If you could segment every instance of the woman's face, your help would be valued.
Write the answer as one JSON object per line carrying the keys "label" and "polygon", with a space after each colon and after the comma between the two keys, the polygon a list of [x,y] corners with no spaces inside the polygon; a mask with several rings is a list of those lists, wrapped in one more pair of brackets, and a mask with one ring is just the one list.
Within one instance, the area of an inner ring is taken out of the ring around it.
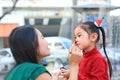
{"label": "woman's face", "polygon": [[50,55],[50,49],[48,47],[48,43],[44,38],[41,32],[37,29],[36,28],[36,33],[38,37],[38,45],[39,43],[37,51],[39,54],[38,55],[40,59],[42,58]]}
{"label": "woman's face", "polygon": [[90,50],[91,46],[92,48],[93,42],[90,37],[91,37],[91,35],[87,35],[89,34],[83,29],[79,27],[77,27],[74,31],[76,44],[81,50],[85,50],[86,51]]}

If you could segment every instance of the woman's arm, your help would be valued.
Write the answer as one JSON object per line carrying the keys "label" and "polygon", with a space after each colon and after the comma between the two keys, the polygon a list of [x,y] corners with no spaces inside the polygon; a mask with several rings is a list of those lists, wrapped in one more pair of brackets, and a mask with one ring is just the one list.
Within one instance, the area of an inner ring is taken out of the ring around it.
{"label": "woman's arm", "polygon": [[46,72],[45,72],[41,74],[35,79],[38,80],[52,80],[52,77]]}

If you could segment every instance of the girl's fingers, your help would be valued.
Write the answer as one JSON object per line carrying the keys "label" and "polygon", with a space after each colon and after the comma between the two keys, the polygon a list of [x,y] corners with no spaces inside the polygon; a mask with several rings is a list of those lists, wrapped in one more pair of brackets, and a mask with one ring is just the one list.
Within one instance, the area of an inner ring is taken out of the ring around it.
{"label": "girl's fingers", "polygon": [[69,54],[73,53],[72,52],[72,45],[69,50]]}
{"label": "girl's fingers", "polygon": [[77,46],[73,45],[72,45],[69,51],[70,55],[72,53],[73,54],[77,54],[81,52],[81,51]]}
{"label": "girl's fingers", "polygon": [[75,45],[76,45],[76,41],[77,40],[73,39],[72,44]]}
{"label": "girl's fingers", "polygon": [[69,50],[70,55],[72,52],[72,47],[76,45],[76,42],[74,38],[72,41],[72,44]]}

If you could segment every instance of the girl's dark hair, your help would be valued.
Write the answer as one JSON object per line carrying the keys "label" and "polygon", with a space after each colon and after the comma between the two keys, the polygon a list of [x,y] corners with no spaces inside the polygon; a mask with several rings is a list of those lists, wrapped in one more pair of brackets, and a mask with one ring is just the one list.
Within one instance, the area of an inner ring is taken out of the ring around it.
{"label": "girl's dark hair", "polygon": [[96,26],[93,22],[85,22],[79,25],[82,29],[84,29],[88,34],[97,33],[98,34],[97,43],[99,41],[100,37],[99,28],[101,30],[102,34],[103,38],[102,36],[103,42],[103,49],[108,62],[109,70],[109,74],[111,79],[112,73],[112,66],[110,61],[107,55],[107,53],[105,48],[106,44],[105,46],[106,39],[105,41],[106,36],[105,38],[105,32],[103,28],[101,27]]}
{"label": "girl's dark hair", "polygon": [[16,61],[16,65],[20,64],[24,62],[27,62],[38,63],[37,58],[37,51],[38,43],[37,34],[36,34],[34,26],[30,25],[23,25],[25,26],[20,26],[14,29],[13,30],[10,35],[9,38],[9,40],[10,48]]}

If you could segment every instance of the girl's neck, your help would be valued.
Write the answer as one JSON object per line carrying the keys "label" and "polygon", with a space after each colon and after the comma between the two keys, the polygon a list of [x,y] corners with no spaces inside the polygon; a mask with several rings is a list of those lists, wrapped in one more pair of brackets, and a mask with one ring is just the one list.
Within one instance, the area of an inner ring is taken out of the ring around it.
{"label": "girl's neck", "polygon": [[96,45],[92,45],[88,48],[83,50],[85,51],[83,52],[87,52],[93,49]]}

